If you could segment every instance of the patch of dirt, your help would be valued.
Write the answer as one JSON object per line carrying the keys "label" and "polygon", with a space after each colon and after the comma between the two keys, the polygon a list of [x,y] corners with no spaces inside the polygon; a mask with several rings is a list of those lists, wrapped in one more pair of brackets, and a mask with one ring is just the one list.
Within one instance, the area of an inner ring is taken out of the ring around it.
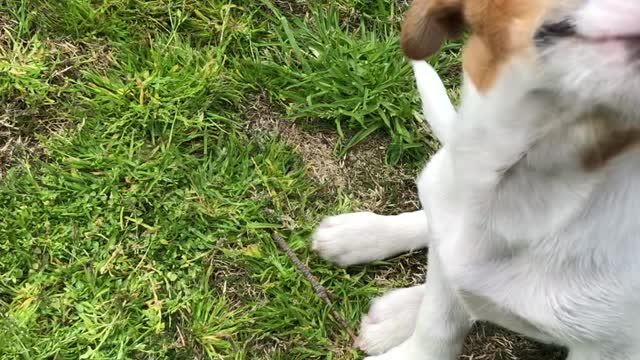
{"label": "patch of dirt", "polygon": [[474,328],[466,339],[463,354],[460,358],[462,360],[561,360],[565,359],[567,355],[567,350],[560,348],[537,343],[493,325],[485,323],[478,323]]}
{"label": "patch of dirt", "polygon": [[66,39],[57,39],[45,38],[43,42],[54,65],[51,70],[46,74],[56,79],[78,79],[81,75],[81,71],[89,65],[94,70],[102,74],[115,62],[113,50],[104,43],[95,42],[91,43],[79,41],[73,41]]}
{"label": "patch of dirt", "polygon": [[[70,82],[81,77],[83,68],[91,67],[99,72],[104,72],[113,61],[112,54],[107,45],[72,42],[62,39],[43,38],[42,43],[45,67],[38,79],[40,95],[36,98],[23,91],[12,90],[2,95],[2,102],[0,106],[0,177],[1,179],[9,168],[21,160],[47,157],[46,153],[38,138],[42,136],[46,137],[54,133],[69,129],[76,125],[70,122],[67,112],[73,101],[72,96],[67,90]],[[15,40],[5,35],[14,32],[15,22],[0,15],[0,54],[11,54]],[[18,53],[13,61],[28,61],[28,58],[21,59]],[[24,47],[31,46],[25,42]]]}
{"label": "patch of dirt", "polygon": [[7,48],[10,42],[10,37],[7,35],[11,32],[16,28],[18,24],[16,20],[12,18],[6,13],[0,12],[0,49]]}
{"label": "patch of dirt", "polygon": [[427,250],[419,250],[411,253],[403,254],[393,259],[392,264],[385,266],[367,266],[367,280],[376,284],[376,286],[382,289],[389,289],[399,287],[397,286],[408,287],[425,283],[427,268]]}
{"label": "patch of dirt", "polygon": [[279,10],[283,12],[285,16],[296,17],[303,17],[307,15],[309,11],[308,4],[306,1],[296,0],[275,0],[273,3]]}
{"label": "patch of dirt", "polygon": [[29,110],[18,101],[12,103],[8,102],[0,106],[0,178],[2,178],[9,167],[20,159],[29,158],[38,158],[44,156],[44,151],[35,138],[36,134],[40,132],[46,133],[49,130],[39,129],[30,129],[26,126],[21,126],[17,118],[24,118],[29,117],[34,118],[38,116],[38,111]]}
{"label": "patch of dirt", "polygon": [[349,195],[350,200],[355,202],[355,207],[362,211],[373,211],[384,214],[391,214],[414,210],[419,207],[415,183],[416,174],[410,170],[400,167],[393,167],[385,164],[385,151],[388,141],[381,136],[373,136],[357,145],[342,158],[336,157],[334,147],[340,140],[335,132],[323,131],[307,132],[293,122],[285,120],[277,113],[270,108],[265,96],[261,95],[250,101],[246,111],[249,121],[247,125],[249,133],[259,137],[266,136],[279,136],[298,152],[308,166],[308,174],[323,186],[323,195],[335,198],[340,190]]}
{"label": "patch of dirt", "polygon": [[250,275],[237,258],[226,256],[221,251],[216,251],[207,258],[208,265],[213,271],[209,280],[210,287],[216,291],[219,296],[223,296],[229,301],[228,305],[231,310],[239,310],[248,298],[259,303],[267,303],[267,296],[262,292],[260,285],[251,279]]}

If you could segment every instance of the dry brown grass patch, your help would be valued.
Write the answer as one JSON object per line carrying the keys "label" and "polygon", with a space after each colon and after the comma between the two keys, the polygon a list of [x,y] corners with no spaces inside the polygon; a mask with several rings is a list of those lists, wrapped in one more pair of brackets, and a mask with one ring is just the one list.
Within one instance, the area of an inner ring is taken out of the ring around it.
{"label": "dry brown grass patch", "polygon": [[[46,65],[35,81],[39,82],[39,93],[37,97],[11,88],[2,95],[4,100],[0,105],[0,179],[12,165],[26,159],[42,158],[46,156],[46,150],[41,146],[40,137],[48,137],[54,133],[72,128],[78,124],[70,124],[68,113],[73,107],[73,82],[82,76],[82,70],[90,68],[103,73],[113,62],[112,52],[107,45],[97,43],[93,44],[45,37],[41,41],[41,49],[37,56],[42,56],[41,61]],[[0,55],[5,54],[7,59],[17,57],[11,61],[23,62],[30,61],[28,55],[15,53],[14,46],[28,48],[35,45],[28,42],[21,43],[10,34],[15,33],[13,20],[4,18],[0,13]]]}
{"label": "dry brown grass patch", "polygon": [[463,354],[460,359],[463,360],[562,360],[566,358],[567,352],[563,349],[534,342],[523,337],[493,325],[484,323],[478,323],[474,328],[466,340]]}
{"label": "dry brown grass patch", "polygon": [[298,152],[308,166],[309,175],[322,185],[326,196],[337,196],[338,191],[345,191],[359,210],[376,211],[380,213],[396,213],[415,209],[419,206],[415,189],[415,173],[403,167],[393,167],[385,164],[385,150],[389,142],[381,136],[374,136],[357,145],[342,158],[336,156],[335,146],[340,140],[336,132],[319,130],[311,133],[302,129],[300,125],[284,119],[270,107],[265,97],[261,95],[252,100],[245,111],[249,120],[248,129],[255,136],[279,136]]}

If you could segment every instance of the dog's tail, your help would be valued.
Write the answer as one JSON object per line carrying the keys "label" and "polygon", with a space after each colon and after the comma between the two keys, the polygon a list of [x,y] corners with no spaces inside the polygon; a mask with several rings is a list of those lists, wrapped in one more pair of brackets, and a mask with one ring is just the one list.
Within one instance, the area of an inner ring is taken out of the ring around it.
{"label": "dog's tail", "polygon": [[443,143],[447,143],[452,126],[457,114],[448,96],[444,85],[441,79],[431,65],[424,61],[412,61],[413,70],[422,104],[424,117],[430,125],[436,137]]}

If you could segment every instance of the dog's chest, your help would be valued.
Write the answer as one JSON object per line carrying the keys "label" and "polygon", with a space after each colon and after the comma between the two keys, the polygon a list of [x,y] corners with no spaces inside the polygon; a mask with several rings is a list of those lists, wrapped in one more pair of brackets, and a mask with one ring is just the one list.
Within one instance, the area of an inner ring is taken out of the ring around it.
{"label": "dog's chest", "polygon": [[[640,296],[633,289],[640,288],[640,282],[631,270],[639,268],[632,255],[640,248],[635,236],[640,230],[637,221],[622,221],[628,214],[637,213],[637,200],[640,187],[626,181],[630,176],[622,170],[612,172],[604,179],[551,171],[518,173],[518,168],[494,195],[500,201],[488,207],[486,213],[470,211],[476,204],[459,189],[464,188],[451,165],[451,155],[446,148],[433,157],[418,180],[420,199],[426,211],[431,235],[429,251],[437,251],[445,278],[475,318],[489,321],[545,342],[560,342],[564,339],[596,339],[611,333],[617,324],[625,322],[623,308],[640,304]],[[589,317],[590,323],[579,323],[585,317]],[[614,227],[602,225],[613,223],[618,224]],[[637,169],[636,165],[630,164],[629,169]]]}
{"label": "dog's chest", "polygon": [[[551,232],[553,227],[560,227],[555,220],[568,218],[579,205],[570,199],[564,199],[559,194],[564,193],[562,187],[537,194],[520,192],[518,182],[508,185],[506,192],[524,194],[512,202],[508,201],[486,213],[470,211],[475,204],[458,189],[462,186],[451,165],[451,154],[445,148],[433,157],[419,178],[418,185],[421,201],[426,210],[432,237],[430,251],[437,251],[440,257],[444,274],[470,313],[479,320],[486,320],[542,341],[549,342],[554,340],[545,330],[557,327],[557,318],[547,301],[546,293],[552,292],[549,286],[554,270],[544,266],[538,253],[528,251],[529,240]],[[524,196],[538,197],[536,202],[541,208],[520,209],[520,202],[529,202]],[[482,225],[487,223],[498,225],[490,230]],[[539,179],[542,186],[549,185],[548,179]],[[471,218],[475,216],[488,218]]]}

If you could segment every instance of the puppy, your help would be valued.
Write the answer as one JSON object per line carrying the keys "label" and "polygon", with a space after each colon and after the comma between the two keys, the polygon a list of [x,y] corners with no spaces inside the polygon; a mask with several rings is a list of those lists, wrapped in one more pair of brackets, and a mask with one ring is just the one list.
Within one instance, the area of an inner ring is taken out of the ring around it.
{"label": "puppy", "polygon": [[424,62],[416,60],[413,65],[425,116],[443,145],[418,177],[419,196],[424,210],[392,216],[358,213],[326,218],[313,235],[313,247],[321,256],[343,266],[380,259],[429,245],[428,272],[425,285],[390,292],[372,304],[369,314],[363,318],[360,333],[360,347],[377,360],[453,360],[459,357],[465,335],[474,320],[487,320],[542,342],[567,346],[570,360],[640,360],[640,145],[640,1],[625,0],[415,0],[405,18],[401,40],[404,53],[411,59],[420,60],[436,52],[445,39],[454,39],[468,29],[470,34],[463,51],[464,78],[461,105],[455,112],[436,73]]}

